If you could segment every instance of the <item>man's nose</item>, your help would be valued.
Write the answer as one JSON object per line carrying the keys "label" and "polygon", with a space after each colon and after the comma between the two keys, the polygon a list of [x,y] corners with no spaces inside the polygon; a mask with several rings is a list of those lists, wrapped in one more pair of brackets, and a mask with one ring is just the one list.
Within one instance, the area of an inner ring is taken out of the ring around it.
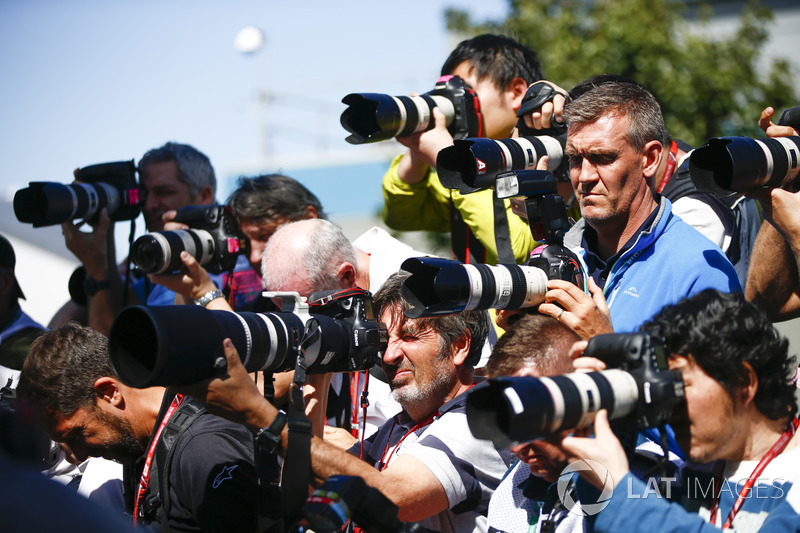
{"label": "man's nose", "polygon": [[261,275],[261,263],[264,251],[264,243],[255,243],[251,241],[250,263],[255,267],[257,265],[256,271]]}
{"label": "man's nose", "polygon": [[387,347],[383,354],[383,363],[389,365],[396,365],[402,358],[402,352],[394,343],[390,342]]}

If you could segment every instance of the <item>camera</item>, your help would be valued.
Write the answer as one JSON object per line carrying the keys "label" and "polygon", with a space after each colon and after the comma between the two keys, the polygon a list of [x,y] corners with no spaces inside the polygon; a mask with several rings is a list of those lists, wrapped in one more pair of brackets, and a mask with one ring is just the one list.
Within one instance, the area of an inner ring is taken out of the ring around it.
{"label": "camera", "polygon": [[548,170],[555,171],[561,167],[563,156],[563,145],[558,139],[548,136],[528,136],[496,140],[485,138],[472,138],[454,141],[454,144],[439,151],[436,162],[437,173],[443,186],[452,189],[457,189],[463,194],[484,190],[494,187],[499,174],[506,171],[535,169],[541,156],[549,156]]}
{"label": "camera", "polygon": [[[689,161],[690,175],[698,190],[712,193],[718,196],[730,196],[738,193],[752,191],[763,187],[774,188],[781,187],[793,181],[800,171],[800,136],[757,139],[745,137],[722,137],[709,139],[707,143],[691,153]],[[800,129],[800,106],[784,111],[778,123]]]}
{"label": "camera", "polygon": [[548,280],[556,277],[570,281],[582,288],[583,278],[579,262],[571,251],[558,245],[542,247],[543,253],[532,258],[527,265],[505,264],[494,265],[476,264],[463,264],[457,261],[433,257],[408,258],[400,267],[412,274],[403,283],[401,291],[410,308],[404,312],[410,318],[442,316],[467,310],[504,309],[512,310],[537,306],[544,301]]}
{"label": "camera", "polygon": [[341,125],[352,134],[345,139],[352,144],[361,144],[381,141],[429,130],[434,127],[433,108],[438,106],[446,118],[448,129],[455,139],[481,136],[481,125],[478,98],[472,88],[458,76],[449,75],[440,77],[432,91],[418,96],[392,96],[374,93],[350,93],[341,100],[349,106],[340,117]]}
{"label": "camera", "polygon": [[537,241],[547,243],[534,249],[525,265],[507,264],[492,265],[478,264],[464,264],[451,260],[433,257],[408,258],[400,267],[411,273],[402,286],[403,297],[411,306],[405,313],[410,318],[440,316],[473,309],[516,309],[533,307],[543,303],[548,279],[562,279],[571,282],[586,291],[585,278],[580,260],[575,253],[562,245],[564,237],[570,226],[563,200],[556,192],[557,180],[548,171],[512,171],[498,176],[498,198],[525,195],[525,203],[532,234]]}
{"label": "camera", "polygon": [[669,370],[663,345],[647,333],[626,333],[599,335],[590,339],[584,355],[598,358],[605,362],[609,370],[588,373],[578,372],[551,377],[509,377],[493,378],[473,389],[467,397],[466,410],[468,425],[475,438],[492,440],[497,447],[507,447],[517,443],[526,442],[563,430],[582,428],[591,424],[597,411],[606,409],[615,430],[637,430],[659,426],[667,422],[675,405],[684,397],[683,381],[680,372]]}
{"label": "camera", "polygon": [[15,214],[19,222],[30,223],[35,227],[54,225],[76,219],[93,220],[102,208],[106,208],[111,219],[116,221],[136,219],[140,211],[141,195],[136,180],[136,168],[132,160],[91,165],[81,168],[75,176],[78,183],[67,185],[54,182],[30,182],[29,187],[16,191],[13,202]]}
{"label": "camera", "polygon": [[175,221],[189,225],[191,229],[154,232],[139,237],[131,246],[130,257],[143,272],[157,274],[176,271],[182,267],[180,255],[184,250],[196,258],[199,264],[212,274],[233,270],[239,254],[249,254],[249,241],[240,231],[232,210],[226,206],[217,205],[209,206],[187,206],[178,210]]}
{"label": "camera", "polygon": [[437,156],[436,165],[437,173],[443,186],[452,189],[457,189],[463,194],[488,189],[494,186],[499,173],[508,171],[533,170],[542,156],[549,156],[548,170],[556,174],[563,181],[568,181],[568,168],[563,153],[566,142],[566,124],[557,122],[554,116],[551,121],[551,127],[543,130],[530,129],[525,123],[524,116],[541,107],[543,103],[552,99],[558,93],[547,83],[539,82],[529,86],[517,115],[519,119],[516,125],[520,137],[497,140],[485,138],[471,138],[454,141],[453,145],[442,149]]}
{"label": "camera", "polygon": [[398,507],[376,489],[368,486],[361,477],[337,475],[330,477],[317,489],[309,497],[303,507],[303,514],[315,532],[340,532],[350,519],[363,531],[370,533],[391,533],[424,531],[418,524],[400,522],[397,517]]}
{"label": "camera", "polygon": [[497,175],[495,188],[498,198],[506,198],[524,196],[527,219],[533,236],[536,241],[560,245],[571,226],[563,199],[557,192],[557,180],[555,176],[547,171],[533,170],[523,170],[506,172]]}
{"label": "camera", "polygon": [[132,387],[142,388],[157,385],[167,386],[193,383],[211,377],[226,364],[221,341],[226,338],[231,339],[248,371],[280,372],[294,369],[298,353],[304,353],[306,373],[348,372],[368,369],[374,365],[387,342],[387,328],[375,318],[371,293],[356,288],[335,292],[311,294],[308,304],[302,302],[297,293],[263,293],[268,297],[282,297],[285,311],[272,313],[216,311],[193,305],[181,306],[133,306],[123,309],[114,320],[109,335],[109,353],[112,365],[123,382]]}

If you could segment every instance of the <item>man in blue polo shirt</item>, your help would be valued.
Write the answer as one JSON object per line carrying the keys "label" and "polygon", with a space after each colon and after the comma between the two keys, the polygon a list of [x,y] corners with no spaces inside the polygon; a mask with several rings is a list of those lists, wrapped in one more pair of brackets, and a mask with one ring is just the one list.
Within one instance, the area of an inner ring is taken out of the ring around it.
{"label": "man in blue polo shirt", "polygon": [[575,285],[561,280],[550,280],[545,302],[538,310],[558,319],[586,338],[603,333],[632,331],[664,306],[708,288],[729,292],[742,290],[735,271],[724,253],[713,243],[672,213],[670,201],[653,193],[653,181],[665,152],[664,146],[668,136],[659,105],[653,96],[641,86],[629,83],[608,83],[594,88],[566,105],[565,115],[569,128],[565,154],[569,159],[570,177],[583,218],[565,236],[565,244],[582,257],[589,274],[588,295]]}

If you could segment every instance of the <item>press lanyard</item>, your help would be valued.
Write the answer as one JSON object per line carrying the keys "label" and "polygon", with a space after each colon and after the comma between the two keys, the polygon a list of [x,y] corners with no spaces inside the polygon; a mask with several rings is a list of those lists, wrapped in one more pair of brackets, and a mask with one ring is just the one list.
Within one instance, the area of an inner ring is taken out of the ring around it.
{"label": "press lanyard", "polygon": [[678,147],[677,143],[673,139],[671,146],[670,152],[668,158],[667,167],[666,165],[664,176],[657,191],[660,195],[668,183],[672,176],[677,162],[677,153]]}
{"label": "press lanyard", "polygon": [[[730,529],[734,518],[743,504],[752,487],[769,463],[784,450],[794,435],[798,427],[798,419],[796,416],[790,424],[789,428],[785,431],[774,445],[768,451],[758,464],[740,491],[738,496],[723,526],[723,529]],[[724,470],[724,463],[716,479],[719,485],[715,501],[710,511],[710,523],[715,525],[722,487],[722,482]]]}
{"label": "press lanyard", "polygon": [[[378,471],[382,471],[387,466],[393,454],[400,446],[406,437],[418,430],[432,423],[440,413],[437,411],[415,425],[404,434],[393,448],[389,451],[390,444],[392,435],[397,423],[396,416],[388,437],[386,446],[382,454],[381,459],[377,466]],[[388,457],[385,455],[389,452]]]}
{"label": "press lanyard", "polygon": [[[177,410],[181,403],[184,397],[182,394],[176,394],[155,433],[145,459],[145,463],[137,490],[135,498],[132,520],[134,526],[136,526],[139,512],[139,506],[147,490],[151,473],[150,468],[161,434],[171,418]],[[168,495],[162,495],[162,497],[168,497]]]}

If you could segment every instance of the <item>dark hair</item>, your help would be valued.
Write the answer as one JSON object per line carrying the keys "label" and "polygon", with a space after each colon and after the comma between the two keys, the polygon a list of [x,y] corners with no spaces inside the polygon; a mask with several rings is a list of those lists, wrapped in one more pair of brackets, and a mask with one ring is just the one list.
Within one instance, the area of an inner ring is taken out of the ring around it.
{"label": "dark hair", "polygon": [[489,77],[500,90],[505,89],[515,78],[520,77],[528,84],[544,79],[540,62],[535,52],[529,48],[506,36],[491,34],[483,34],[461,42],[451,53],[443,65],[441,71],[441,75],[451,74],[462,63],[466,61],[474,68],[478,79]]}
{"label": "dark hair", "polygon": [[197,195],[203,187],[209,186],[212,192],[212,196],[216,196],[216,179],[214,170],[208,157],[197,149],[189,145],[172,142],[168,142],[161,147],[152,149],[145,153],[138,164],[138,170],[142,173],[148,164],[156,162],[162,162],[175,161],[178,171],[178,177],[180,181],[188,185],[192,195]]}
{"label": "dark hair", "polygon": [[56,330],[45,332],[33,342],[22,368],[16,393],[20,399],[29,399],[49,413],[67,417],[73,415],[80,407],[95,406],[95,397],[94,384],[97,379],[109,376],[119,379],[110,362],[107,349],[108,342],[106,337],[90,328],[71,323]]}
{"label": "dark hair", "polygon": [[[374,296],[374,305],[378,318],[386,310],[392,310],[392,320],[400,320],[402,325],[408,320],[413,320],[425,328],[429,328],[440,336],[440,349],[448,348],[468,333],[470,337],[470,346],[466,364],[473,367],[479,362],[482,350],[488,336],[491,322],[488,312],[475,310],[438,317],[410,319],[405,316],[404,311],[411,307],[402,295],[401,288],[404,281],[411,275],[406,272],[402,271],[391,275]],[[395,308],[403,312],[396,313]]]}
{"label": "dark hair", "polygon": [[580,336],[567,326],[552,317],[536,313],[527,313],[520,316],[495,344],[485,369],[487,377],[510,376],[528,367],[532,367],[538,376],[548,376],[561,374],[573,371],[572,361],[569,357],[569,350],[573,343],[581,340]]}
{"label": "dark hair", "polygon": [[237,188],[229,197],[226,202],[238,218],[262,218],[271,219],[279,217],[284,217],[291,221],[295,221],[305,218],[306,209],[311,206],[315,209],[318,218],[327,219],[327,215],[323,211],[321,203],[317,197],[299,182],[287,176],[278,174],[268,174],[255,177],[240,177],[237,182]]}
{"label": "dark hair", "polygon": [[692,358],[702,370],[731,393],[746,383],[746,363],[752,367],[758,377],[758,387],[754,399],[755,406],[767,418],[778,420],[796,413],[795,386],[790,382],[795,365],[788,353],[788,341],[779,334],[762,310],[746,300],[741,293],[723,293],[710,288],[672,305],[666,306],[650,320],[642,325],[642,329],[662,338],[668,353]]}
{"label": "dark hair", "polygon": [[621,75],[611,74],[600,74],[589,77],[572,88],[569,92],[569,96],[573,99],[580,97],[581,95],[598,86],[608,83],[630,83],[640,85],[632,80]]}
{"label": "dark hair", "polygon": [[642,150],[647,142],[654,140],[666,145],[668,136],[660,106],[654,96],[641,86],[635,83],[625,82],[620,83],[613,82],[597,85],[565,105],[565,119],[570,130],[576,130],[601,118],[608,115],[627,117],[629,121],[628,139],[636,151]]}

